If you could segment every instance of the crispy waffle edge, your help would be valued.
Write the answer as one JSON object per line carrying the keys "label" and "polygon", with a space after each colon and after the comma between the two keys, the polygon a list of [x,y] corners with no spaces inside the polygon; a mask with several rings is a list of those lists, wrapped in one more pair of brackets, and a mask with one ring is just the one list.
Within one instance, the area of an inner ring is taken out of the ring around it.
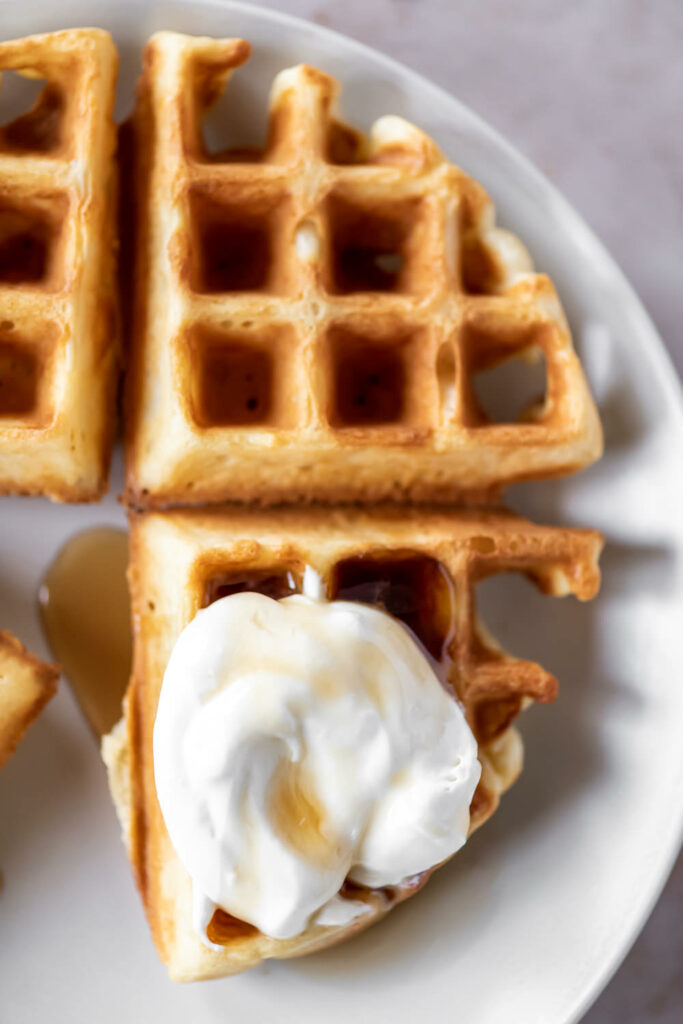
{"label": "crispy waffle edge", "polygon": [[33,721],[56,692],[59,675],[59,667],[42,661],[27,651],[17,638],[5,631],[0,631],[0,769],[4,765]]}

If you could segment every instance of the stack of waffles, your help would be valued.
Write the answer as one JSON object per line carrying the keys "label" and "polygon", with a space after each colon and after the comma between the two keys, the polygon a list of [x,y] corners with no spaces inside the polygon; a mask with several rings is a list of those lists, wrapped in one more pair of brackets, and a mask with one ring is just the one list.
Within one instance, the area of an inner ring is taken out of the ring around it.
{"label": "stack of waffles", "polygon": [[[319,572],[328,596],[371,603],[405,621],[464,710],[479,744],[483,774],[471,807],[472,831],[490,816],[522,767],[522,744],[512,722],[527,703],[554,699],[557,681],[539,666],[502,652],[476,616],[475,585],[493,573],[522,572],[545,593],[589,599],[598,591],[601,538],[595,531],[537,526],[501,508],[501,491],[512,482],[572,472],[600,457],[601,428],[553,284],[535,272],[521,242],[495,225],[492,205],[482,187],[449,162],[423,132],[397,117],[380,118],[366,137],[336,117],[336,81],[308,66],[283,71],[273,83],[268,138],[264,148],[210,152],[204,141],[203,118],[250,51],[246,41],[191,38],[163,31],[148,42],[134,115],[122,136],[126,167],[122,222],[134,230],[124,241],[128,347],[125,399],[126,503],[130,514],[134,663],[123,719],[102,745],[125,840],[157,948],[175,980],[230,975],[269,957],[291,957],[331,944],[375,920],[423,884],[352,892],[372,909],[349,926],[313,927],[293,940],[274,940],[218,909],[208,928],[217,950],[204,946],[192,928],[191,881],[172,848],[155,794],[151,736],[165,667],[177,637],[200,608],[223,596],[250,589],[277,598],[298,591],[307,565]],[[546,393],[511,423],[492,423],[477,395],[477,377],[509,360],[543,356],[547,373]]]}
{"label": "stack of waffles", "polygon": [[[34,108],[0,129],[0,494],[43,494],[62,501],[88,501],[100,498],[106,487],[114,421],[114,404],[117,375],[117,300],[115,282],[115,133],[113,110],[118,55],[109,35],[98,30],[74,30],[0,44],[0,70],[47,81]],[[38,662],[6,633],[0,633],[0,763],[11,751],[28,724],[55,690],[57,678],[55,668]]]}

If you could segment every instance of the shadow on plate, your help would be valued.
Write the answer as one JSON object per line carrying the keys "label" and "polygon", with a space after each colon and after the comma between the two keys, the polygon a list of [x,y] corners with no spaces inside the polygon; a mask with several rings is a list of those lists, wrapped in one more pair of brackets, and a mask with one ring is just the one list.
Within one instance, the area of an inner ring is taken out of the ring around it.
{"label": "shadow on plate", "polygon": [[[73,739],[71,732],[62,722],[54,706],[48,705],[28,731],[0,774],[0,867],[5,868],[10,860],[16,865],[22,863],[22,850],[42,845],[49,852],[53,837],[63,835],[63,827],[82,791],[83,781],[90,776],[91,759]],[[6,872],[5,883],[11,885],[11,876]]]}

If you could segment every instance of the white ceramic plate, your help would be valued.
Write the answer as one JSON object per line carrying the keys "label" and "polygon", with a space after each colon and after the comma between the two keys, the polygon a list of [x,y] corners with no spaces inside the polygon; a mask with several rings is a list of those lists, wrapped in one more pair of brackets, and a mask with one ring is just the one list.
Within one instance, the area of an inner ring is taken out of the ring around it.
{"label": "white ceramic plate", "polygon": [[[680,736],[683,707],[680,660],[683,529],[683,416],[678,383],[653,326],[609,256],[555,190],[495,133],[452,98],[408,70],[339,35],[267,10],[207,0],[112,1],[98,4],[81,0],[6,0],[0,4],[0,35],[5,38],[93,22],[112,31],[122,52],[120,115],[129,110],[142,42],[157,28],[248,38],[255,46],[254,58],[231,85],[245,107],[238,133],[263,132],[269,81],[280,68],[302,61],[321,66],[343,80],[343,113],[363,127],[381,113],[400,113],[424,127],[452,158],[488,186],[503,221],[527,242],[539,267],[552,274],[566,307],[606,425],[607,451],[602,463],[574,479],[517,488],[512,504],[541,519],[599,526],[608,534],[602,595],[592,606],[543,598],[515,577],[486,585],[484,599],[491,627],[514,652],[535,657],[561,677],[561,696],[554,706],[531,710],[524,722],[528,767],[494,819],[417,897],[369,932],[342,948],[299,961],[267,964],[245,976],[205,985],[173,987],[155,955],[129,873],[95,744],[65,684],[0,776],[0,864],[6,880],[0,901],[0,1020],[5,1024],[48,1019],[54,1024],[97,1019],[99,1023],[245,1021],[312,1022],[456,1020],[474,1024],[564,1024],[577,1021],[617,966],[653,905],[680,843],[683,821],[683,765]],[[38,652],[46,653],[34,604],[41,574],[65,537],[93,523],[124,523],[113,495],[97,507],[69,508],[29,499],[0,499],[0,621]]]}

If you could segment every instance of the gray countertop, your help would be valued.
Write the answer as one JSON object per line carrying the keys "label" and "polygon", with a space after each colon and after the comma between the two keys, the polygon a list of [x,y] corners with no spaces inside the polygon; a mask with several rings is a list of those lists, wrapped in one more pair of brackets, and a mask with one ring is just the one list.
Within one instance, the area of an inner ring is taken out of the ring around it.
{"label": "gray countertop", "polygon": [[[264,5],[297,14],[355,37],[404,62],[446,88],[491,123],[545,172],[582,214],[617,259],[648,308],[681,374],[683,361],[683,2],[676,0],[470,0],[260,0]],[[680,857],[662,898],[624,965],[584,1020],[584,1024],[679,1024],[683,1017],[683,863]]]}

